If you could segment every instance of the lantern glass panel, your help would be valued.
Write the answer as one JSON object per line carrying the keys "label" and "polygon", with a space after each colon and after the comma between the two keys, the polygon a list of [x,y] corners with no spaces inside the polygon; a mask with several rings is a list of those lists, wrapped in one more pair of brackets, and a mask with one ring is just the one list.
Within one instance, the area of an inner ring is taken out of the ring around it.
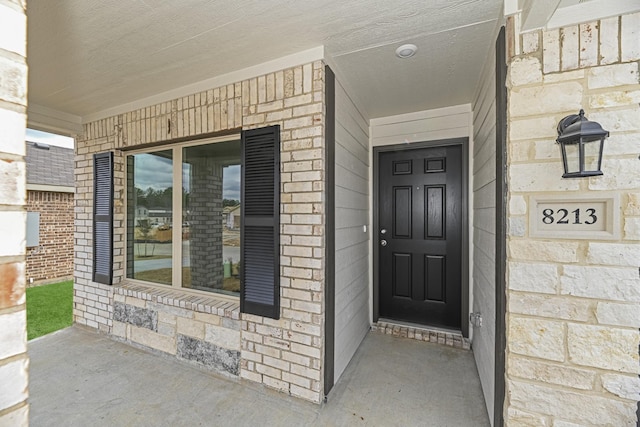
{"label": "lantern glass panel", "polygon": [[565,147],[566,153],[567,173],[580,172],[579,144],[566,144]]}
{"label": "lantern glass panel", "polygon": [[585,171],[599,171],[599,160],[601,140],[598,138],[589,143],[584,143],[584,157],[585,161],[584,168]]}

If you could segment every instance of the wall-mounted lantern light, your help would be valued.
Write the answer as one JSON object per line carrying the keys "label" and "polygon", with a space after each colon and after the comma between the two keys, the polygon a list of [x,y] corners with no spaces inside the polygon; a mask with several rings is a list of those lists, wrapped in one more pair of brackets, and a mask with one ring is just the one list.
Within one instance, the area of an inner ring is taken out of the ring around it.
{"label": "wall-mounted lantern light", "polygon": [[564,167],[564,171],[563,178],[576,178],[603,175],[601,169],[604,140],[609,136],[609,132],[603,129],[599,123],[590,121],[584,117],[584,110],[581,109],[579,114],[566,116],[559,123],[557,127],[558,137],[556,141],[560,143]]}

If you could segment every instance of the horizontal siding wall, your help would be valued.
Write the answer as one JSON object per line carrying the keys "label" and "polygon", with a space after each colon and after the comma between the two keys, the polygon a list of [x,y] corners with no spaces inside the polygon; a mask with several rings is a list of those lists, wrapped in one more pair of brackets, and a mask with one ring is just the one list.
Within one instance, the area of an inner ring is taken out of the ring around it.
{"label": "horizontal siding wall", "polygon": [[483,327],[473,329],[473,351],[487,407],[488,413],[493,414],[495,358],[495,227],[496,205],[496,122],[495,83],[495,52],[492,48],[485,62],[473,106],[474,115],[473,124],[474,143],[473,162],[473,210],[474,214],[473,229],[473,312],[482,314]]}
{"label": "horizontal siding wall", "polygon": [[469,127],[471,106],[467,104],[457,106],[435,109],[375,119],[371,120],[371,140],[372,146],[379,146],[463,137],[467,137],[471,134]]}
{"label": "horizontal siding wall", "polygon": [[369,131],[368,122],[351,100],[342,86],[336,80],[336,103],[335,228],[336,270],[335,291],[335,381],[337,381],[351,359],[370,327],[369,312],[369,233],[364,232],[363,225],[369,226]]}

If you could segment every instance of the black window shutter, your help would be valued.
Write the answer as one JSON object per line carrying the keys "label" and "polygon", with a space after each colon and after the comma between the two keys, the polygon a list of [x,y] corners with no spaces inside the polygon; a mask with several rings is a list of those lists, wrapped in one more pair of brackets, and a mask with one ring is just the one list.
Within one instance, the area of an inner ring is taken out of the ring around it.
{"label": "black window shutter", "polygon": [[280,126],[271,126],[242,132],[241,241],[242,258],[241,263],[241,312],[278,319],[280,315],[280,265],[279,261],[280,225]]}
{"label": "black window shutter", "polygon": [[112,283],[113,270],[112,266],[113,260],[113,152],[94,154],[94,193],[93,216],[93,281],[96,282],[111,285]]}

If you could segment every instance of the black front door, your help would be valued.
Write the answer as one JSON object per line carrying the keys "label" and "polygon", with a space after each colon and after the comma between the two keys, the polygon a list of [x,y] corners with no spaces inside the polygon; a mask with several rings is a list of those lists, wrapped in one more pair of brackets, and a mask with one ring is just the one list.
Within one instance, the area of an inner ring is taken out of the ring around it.
{"label": "black front door", "polygon": [[378,222],[377,239],[379,259],[379,313],[381,317],[443,327],[459,329],[461,325],[462,251],[462,145],[452,145],[439,147],[414,149],[379,153],[378,186]]}

